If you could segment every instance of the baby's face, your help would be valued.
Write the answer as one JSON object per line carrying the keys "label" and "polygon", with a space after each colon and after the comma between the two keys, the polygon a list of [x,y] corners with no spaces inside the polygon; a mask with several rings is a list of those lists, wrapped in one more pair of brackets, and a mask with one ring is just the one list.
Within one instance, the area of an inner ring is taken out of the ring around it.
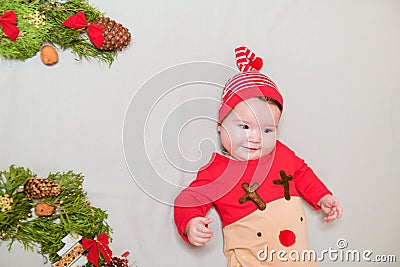
{"label": "baby's face", "polygon": [[254,160],[269,154],[275,148],[277,131],[281,112],[277,106],[269,103],[258,98],[251,98],[237,104],[233,110],[227,115],[219,127],[221,142],[231,157],[237,160]]}

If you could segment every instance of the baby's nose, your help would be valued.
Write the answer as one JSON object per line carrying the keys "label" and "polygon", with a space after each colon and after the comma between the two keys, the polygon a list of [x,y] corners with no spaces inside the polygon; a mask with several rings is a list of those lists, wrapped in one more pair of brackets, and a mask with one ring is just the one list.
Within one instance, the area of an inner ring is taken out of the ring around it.
{"label": "baby's nose", "polygon": [[289,230],[285,229],[287,230],[284,230],[280,231],[279,237],[280,243],[284,246],[288,247],[293,245],[294,244],[296,240],[296,236],[293,231]]}
{"label": "baby's nose", "polygon": [[250,135],[248,137],[249,141],[254,142],[261,142],[261,131],[259,130],[253,130],[248,134]]}

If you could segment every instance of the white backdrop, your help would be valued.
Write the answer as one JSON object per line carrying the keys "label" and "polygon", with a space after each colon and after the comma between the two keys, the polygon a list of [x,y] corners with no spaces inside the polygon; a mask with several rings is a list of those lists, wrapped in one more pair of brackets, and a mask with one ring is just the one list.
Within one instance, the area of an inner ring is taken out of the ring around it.
{"label": "white backdrop", "polygon": [[[59,63],[51,67],[44,66],[37,56],[23,62],[7,61],[0,62],[0,168],[7,169],[10,164],[27,167],[44,177],[50,172],[74,170],[87,176],[84,186],[93,205],[107,210],[110,224],[114,230],[111,247],[116,254],[131,250],[131,261],[140,266],[225,266],[219,220],[211,225],[216,235],[204,248],[195,248],[181,241],[174,227],[172,207],[166,203],[178,192],[179,188],[165,190],[163,180],[158,185],[154,170],[169,183],[184,185],[194,178],[194,170],[205,163],[216,146],[217,135],[212,120],[200,119],[182,130],[179,137],[175,134],[191,112],[212,117],[217,111],[215,101],[207,100],[208,106],[196,105],[176,107],[188,100],[204,98],[217,99],[221,91],[218,86],[203,84],[183,87],[167,95],[156,105],[146,132],[147,154],[135,149],[143,130],[142,118],[148,114],[129,112],[141,106],[128,106],[134,95],[141,91],[139,102],[147,103],[174,84],[169,84],[162,88],[149,87],[155,91],[140,90],[162,70],[185,62],[206,61],[235,67],[233,48],[244,43],[264,59],[263,72],[275,80],[285,99],[285,109],[281,123],[280,139],[304,158],[341,201],[345,212],[341,220],[329,225],[323,223],[321,214],[307,208],[311,247],[318,251],[336,247],[338,238],[346,238],[349,249],[370,250],[375,254],[394,254],[400,262],[398,241],[400,220],[399,212],[400,110],[398,103],[400,96],[400,1],[393,0],[325,1],[312,0],[238,1],[135,1],[121,0],[109,1],[93,0],[89,2],[130,29],[133,34],[132,44],[119,55],[112,67],[88,61],[75,61],[69,50],[59,52]],[[34,253],[23,251],[16,242],[10,254],[4,242],[0,243],[0,267],[42,266],[42,257]],[[227,66],[220,72],[201,67],[201,79],[222,83],[229,77]],[[173,83],[181,78],[198,79],[189,67],[180,74],[178,66],[170,76]],[[325,261],[319,266],[364,266],[365,263]],[[398,266],[398,263],[369,263],[369,266]],[[170,119],[165,132],[158,132],[164,119]],[[174,158],[186,171],[176,168]],[[169,148],[173,159],[166,160]],[[131,154],[125,160],[124,151]],[[124,125],[127,132],[123,142]],[[155,84],[162,87],[162,79]],[[133,177],[129,170],[139,174]],[[218,217],[213,210],[210,216]]]}

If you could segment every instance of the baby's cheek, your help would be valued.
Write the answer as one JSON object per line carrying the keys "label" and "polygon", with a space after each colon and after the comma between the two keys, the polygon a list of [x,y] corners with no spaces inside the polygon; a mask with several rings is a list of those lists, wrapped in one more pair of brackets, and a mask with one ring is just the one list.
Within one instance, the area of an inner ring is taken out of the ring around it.
{"label": "baby's cheek", "polygon": [[275,147],[276,143],[276,139],[274,134],[273,136],[272,134],[263,139],[263,148],[262,150],[263,156],[267,155],[272,152]]}
{"label": "baby's cheek", "polygon": [[230,153],[232,149],[232,138],[230,134],[229,136],[229,133],[225,131],[221,131],[220,136],[220,140],[223,147]]}
{"label": "baby's cheek", "polygon": [[221,141],[222,143],[230,146],[234,146],[236,143],[240,143],[244,136],[243,135],[240,131],[235,130],[231,129],[226,129],[228,130],[221,131]]}

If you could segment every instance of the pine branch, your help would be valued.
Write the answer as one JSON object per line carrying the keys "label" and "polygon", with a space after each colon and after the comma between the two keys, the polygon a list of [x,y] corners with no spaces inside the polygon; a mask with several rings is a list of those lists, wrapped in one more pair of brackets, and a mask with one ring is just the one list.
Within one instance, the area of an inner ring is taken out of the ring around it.
{"label": "pine branch", "polygon": [[[116,58],[117,51],[106,51],[98,49],[89,41],[85,33],[85,29],[81,30],[71,29],[62,25],[62,24],[69,16],[74,15],[79,11],[83,11],[89,23],[99,17],[105,16],[104,14],[92,6],[85,0],[69,0],[65,2],[56,0],[52,1],[46,0],[25,1],[21,0],[16,0],[12,1],[0,1],[0,15],[5,12],[13,9],[17,15],[17,22],[20,34],[15,43],[5,36],[0,27],[0,57],[7,59],[23,60],[35,56],[44,44],[51,44],[59,47],[64,50],[71,49],[77,60],[84,58],[90,60],[96,60],[102,62],[106,62],[110,66]],[[44,24],[33,25],[31,16],[37,12],[45,17]]]}
{"label": "pine branch", "polygon": [[[86,238],[92,239],[105,231],[109,236],[112,231],[111,227],[107,224],[106,220],[108,216],[104,210],[92,206],[88,200],[82,186],[84,179],[83,174],[76,174],[71,171],[64,173],[50,173],[47,177],[61,186],[60,195],[41,199],[40,202],[50,202],[57,206],[56,213],[48,217],[35,217],[32,210],[37,202],[28,199],[22,191],[18,189],[24,186],[26,180],[37,176],[29,170],[21,167],[10,166],[9,171],[0,171],[0,196],[8,195],[13,198],[12,206],[10,210],[0,211],[0,240],[10,240],[8,248],[12,249],[13,242],[17,241],[23,245],[25,249],[32,250],[36,248],[39,253],[53,262],[59,259],[57,253],[64,245],[61,240],[68,234],[72,233],[76,233]],[[94,266],[89,263],[85,266]]]}

